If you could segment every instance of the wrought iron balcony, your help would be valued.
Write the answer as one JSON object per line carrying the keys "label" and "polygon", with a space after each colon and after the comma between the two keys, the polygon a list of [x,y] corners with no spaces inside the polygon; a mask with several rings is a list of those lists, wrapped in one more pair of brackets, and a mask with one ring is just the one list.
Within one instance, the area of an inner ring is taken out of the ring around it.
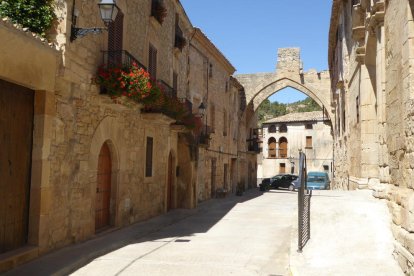
{"label": "wrought iron balcony", "polygon": [[249,152],[253,152],[260,153],[261,151],[260,146],[259,148],[259,143],[257,142],[250,142],[248,145],[248,150]]}
{"label": "wrought iron balcony", "polygon": [[140,67],[146,70],[146,67],[142,64],[131,54],[128,51],[124,50],[118,50],[114,51],[102,51],[103,55],[103,65],[106,67],[112,67],[119,66],[128,67],[132,65],[134,63],[138,65]]}
{"label": "wrought iron balcony", "polygon": [[202,128],[202,130],[198,137],[198,142],[200,145],[204,145],[208,146],[210,145],[211,135],[213,132],[211,127],[207,125],[204,125]]}

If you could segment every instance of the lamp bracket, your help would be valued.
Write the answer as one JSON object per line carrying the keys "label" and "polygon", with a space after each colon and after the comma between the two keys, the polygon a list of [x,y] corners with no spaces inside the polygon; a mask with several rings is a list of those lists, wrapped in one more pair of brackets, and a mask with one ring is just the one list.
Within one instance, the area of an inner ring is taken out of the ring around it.
{"label": "lamp bracket", "polygon": [[89,34],[100,34],[105,30],[107,30],[107,28],[101,27],[83,28],[79,28],[75,26],[72,25],[71,29],[71,33],[70,40],[72,43],[75,39],[80,38]]}

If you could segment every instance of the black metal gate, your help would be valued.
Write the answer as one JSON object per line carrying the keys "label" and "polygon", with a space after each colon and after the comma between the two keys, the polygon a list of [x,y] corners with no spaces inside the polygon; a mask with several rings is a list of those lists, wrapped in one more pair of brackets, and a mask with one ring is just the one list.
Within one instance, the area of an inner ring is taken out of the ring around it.
{"label": "black metal gate", "polygon": [[307,179],[306,181],[307,176],[306,155],[302,152],[300,152],[299,161],[299,177],[300,187],[298,191],[298,252],[300,253],[310,238],[310,206],[311,202],[312,190],[307,190]]}

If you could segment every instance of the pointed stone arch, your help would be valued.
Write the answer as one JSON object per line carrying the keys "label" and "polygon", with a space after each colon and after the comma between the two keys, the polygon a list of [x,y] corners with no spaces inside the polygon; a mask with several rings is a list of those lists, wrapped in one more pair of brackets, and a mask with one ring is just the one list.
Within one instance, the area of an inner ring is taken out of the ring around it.
{"label": "pointed stone arch", "polygon": [[330,118],[333,125],[335,124],[334,115],[331,106],[331,85],[329,71],[316,72],[313,68],[307,72],[303,72],[302,65],[300,58],[300,48],[279,48],[278,53],[277,72],[267,73],[245,74],[237,75],[236,78],[243,86],[245,90],[247,104],[252,104],[255,111],[263,101],[273,94],[285,88],[290,87],[303,93],[315,100],[325,110],[325,114]]}

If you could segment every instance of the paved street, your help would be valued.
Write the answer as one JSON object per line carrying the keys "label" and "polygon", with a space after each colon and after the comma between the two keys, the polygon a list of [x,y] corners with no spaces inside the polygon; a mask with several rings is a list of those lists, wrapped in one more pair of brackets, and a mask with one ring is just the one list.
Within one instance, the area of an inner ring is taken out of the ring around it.
{"label": "paved street", "polygon": [[[266,193],[258,197],[235,197],[231,199],[215,200],[217,204],[209,208],[124,247],[96,259],[89,264],[72,274],[74,275],[238,275],[286,275],[289,267],[289,252],[293,213],[296,209],[296,194],[284,191]],[[237,200],[247,200],[242,203]]]}
{"label": "paved street", "polygon": [[58,250],[9,272],[5,275],[111,275],[262,275],[266,276],[283,275],[325,276],[336,275],[372,275],[395,276],[403,274],[392,254],[394,241],[390,228],[390,215],[385,201],[376,200],[368,190],[348,192],[344,191],[314,191],[311,201],[311,238],[301,254],[297,253],[297,193],[283,190],[272,190],[263,194],[256,190],[251,190],[241,197],[233,196],[222,199],[214,199],[201,204],[196,210],[174,210],[166,214],[132,226],[99,235],[95,239]]}

